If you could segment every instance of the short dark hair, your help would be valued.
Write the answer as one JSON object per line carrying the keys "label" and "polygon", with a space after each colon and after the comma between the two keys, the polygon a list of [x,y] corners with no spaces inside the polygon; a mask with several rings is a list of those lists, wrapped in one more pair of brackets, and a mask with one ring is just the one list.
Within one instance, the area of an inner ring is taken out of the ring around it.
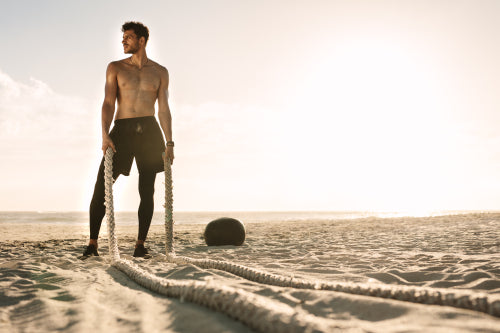
{"label": "short dark hair", "polygon": [[128,30],[133,30],[136,35],[138,38],[143,37],[145,38],[145,43],[147,43],[149,36],[149,31],[147,27],[140,22],[128,21],[130,22],[125,22],[122,26],[122,32],[124,32]]}

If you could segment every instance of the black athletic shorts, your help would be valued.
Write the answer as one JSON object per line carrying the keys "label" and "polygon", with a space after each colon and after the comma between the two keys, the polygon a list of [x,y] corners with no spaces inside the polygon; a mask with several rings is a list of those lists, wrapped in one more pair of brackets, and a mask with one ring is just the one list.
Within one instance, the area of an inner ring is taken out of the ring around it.
{"label": "black athletic shorts", "polygon": [[110,136],[116,148],[116,152],[113,157],[113,175],[115,178],[120,174],[128,176],[130,172],[134,157],[135,157],[137,166],[139,172],[160,172],[164,170],[164,167],[162,154],[165,150],[165,142],[159,125],[154,116],[119,119],[114,121],[114,125],[110,133]]}

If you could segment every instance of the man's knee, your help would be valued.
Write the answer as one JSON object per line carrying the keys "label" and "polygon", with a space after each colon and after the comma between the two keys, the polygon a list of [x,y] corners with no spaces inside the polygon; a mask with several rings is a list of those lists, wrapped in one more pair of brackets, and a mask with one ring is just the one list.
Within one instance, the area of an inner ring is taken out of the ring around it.
{"label": "man's knee", "polygon": [[154,187],[150,188],[139,188],[139,194],[142,200],[147,199],[153,198],[154,196]]}

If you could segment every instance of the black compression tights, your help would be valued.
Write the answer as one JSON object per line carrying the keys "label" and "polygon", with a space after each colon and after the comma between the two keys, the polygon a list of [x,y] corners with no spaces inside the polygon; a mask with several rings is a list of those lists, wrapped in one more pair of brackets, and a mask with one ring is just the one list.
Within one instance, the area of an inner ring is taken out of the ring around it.
{"label": "black compression tights", "polygon": [[[145,240],[147,236],[153,215],[154,205],[154,185],[156,176],[156,172],[145,172],[139,173],[139,185],[140,203],[138,211],[139,228],[138,235],[138,240],[146,241]],[[91,201],[89,212],[90,222],[90,239],[97,239],[98,237],[102,221],[105,214],[104,195],[105,195],[104,174],[104,168],[101,164],[95,186],[93,197]],[[118,176],[114,177],[114,181]]]}

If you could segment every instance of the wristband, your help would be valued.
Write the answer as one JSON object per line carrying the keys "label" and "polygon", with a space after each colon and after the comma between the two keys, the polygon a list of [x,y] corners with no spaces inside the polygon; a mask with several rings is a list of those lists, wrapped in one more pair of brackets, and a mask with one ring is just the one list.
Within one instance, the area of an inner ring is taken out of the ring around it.
{"label": "wristband", "polygon": [[167,141],[166,146],[168,147],[171,146],[169,147],[174,147],[174,141]]}

